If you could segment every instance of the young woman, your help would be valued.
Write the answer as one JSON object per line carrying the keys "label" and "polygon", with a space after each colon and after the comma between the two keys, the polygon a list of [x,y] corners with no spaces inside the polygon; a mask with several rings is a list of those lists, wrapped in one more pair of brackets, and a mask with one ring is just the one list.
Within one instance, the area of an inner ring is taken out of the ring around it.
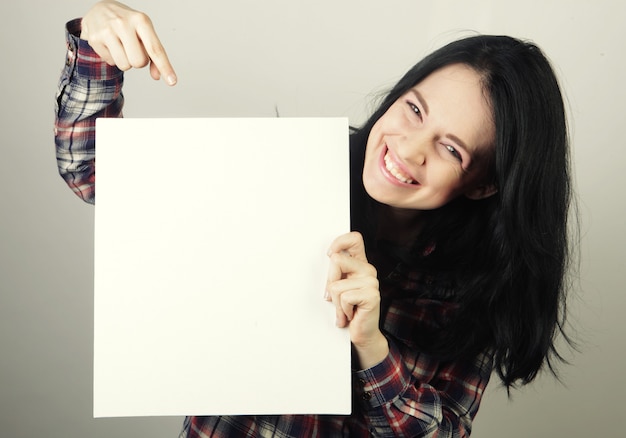
{"label": "young woman", "polygon": [[[546,58],[535,45],[505,36],[475,36],[451,43],[421,60],[398,82],[368,121],[351,135],[352,232],[337,238],[330,246],[331,269],[328,278],[326,299],[335,303],[338,326],[349,328],[354,353],[353,412],[350,416],[289,415],[275,416],[187,417],[181,437],[276,436],[280,437],[417,436],[459,437],[468,436],[485,387],[494,370],[507,388],[532,381],[545,365],[552,369],[551,359],[558,358],[554,342],[563,324],[565,300],[564,280],[568,252],[567,221],[570,192],[567,132],[562,98],[556,78]],[[173,85],[178,81],[148,17],[117,2],[105,1],[96,4],[83,19],[68,23],[68,54],[57,97],[56,141],[59,170],[70,187],[85,201],[94,203],[95,166],[94,131],[95,117],[121,117],[123,70],[149,65],[151,76]]]}

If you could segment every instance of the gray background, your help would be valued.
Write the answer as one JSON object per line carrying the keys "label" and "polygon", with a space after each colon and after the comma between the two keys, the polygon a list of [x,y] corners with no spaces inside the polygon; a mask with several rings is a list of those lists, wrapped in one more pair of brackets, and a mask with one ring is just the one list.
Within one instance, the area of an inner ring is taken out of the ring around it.
{"label": "gray background", "polygon": [[[448,0],[328,1],[193,1],[161,2],[137,0],[131,6],[150,13],[179,75],[180,83],[173,90],[148,78],[147,70],[128,73],[126,116],[150,117],[207,116],[274,116],[276,106],[282,116],[348,116],[353,124],[362,121],[379,95],[421,56],[446,42],[472,31],[509,34],[537,41],[556,64],[568,101],[581,220],[580,269],[571,300],[571,321],[581,346],[581,354],[566,352],[573,365],[562,368],[563,385],[544,375],[532,385],[514,393],[511,401],[493,379],[475,423],[474,437],[588,437],[601,430],[604,436],[619,436],[623,426],[626,356],[624,345],[626,300],[621,282],[625,266],[624,199],[624,104],[626,96],[623,85],[626,3],[616,0],[452,1]],[[0,4],[3,65],[0,74],[2,92],[0,146],[0,437],[172,437],[177,434],[182,418],[91,419],[92,331],[93,209],[73,196],[56,174],[52,135],[54,93],[64,54],[63,23],[86,12],[91,3],[77,0],[33,1]],[[184,178],[184,163],[181,159],[180,178]]]}

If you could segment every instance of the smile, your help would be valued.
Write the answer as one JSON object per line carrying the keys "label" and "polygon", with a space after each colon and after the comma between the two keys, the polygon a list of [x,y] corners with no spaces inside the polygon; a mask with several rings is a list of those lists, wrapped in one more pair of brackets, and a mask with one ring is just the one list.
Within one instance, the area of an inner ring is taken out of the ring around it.
{"label": "smile", "polygon": [[384,162],[384,166],[387,171],[388,176],[389,175],[399,182],[406,184],[412,185],[419,184],[415,180],[398,166],[393,160],[390,156],[388,148],[385,153],[383,158]]}

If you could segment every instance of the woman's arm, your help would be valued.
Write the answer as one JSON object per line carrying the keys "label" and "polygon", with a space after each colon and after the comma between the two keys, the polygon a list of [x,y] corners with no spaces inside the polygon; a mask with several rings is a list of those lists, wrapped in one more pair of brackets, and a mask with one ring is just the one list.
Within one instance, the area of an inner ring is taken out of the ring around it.
{"label": "woman's arm", "polygon": [[[468,437],[471,431],[471,424],[492,371],[492,359],[490,355],[481,355],[474,360],[441,363],[427,355],[419,353],[415,347],[384,335],[379,327],[380,309],[380,295],[375,268],[367,262],[362,236],[354,232],[339,237],[332,243],[329,254],[331,260],[327,288],[327,299],[335,304],[337,316],[337,326],[349,328],[354,354],[355,366],[353,390],[360,406],[354,410],[362,413],[372,435],[378,437]],[[415,322],[425,310],[421,307],[412,308],[408,303],[403,303],[401,308],[391,308],[386,317],[390,325],[409,331],[417,326]]]}
{"label": "woman's arm", "polygon": [[95,200],[95,122],[97,117],[121,117],[124,99],[122,94],[123,76],[122,71],[105,63],[93,50],[86,41],[79,39],[80,27],[80,18],[67,23],[66,35],[68,48],[66,62],[60,79],[56,97],[55,140],[58,171],[69,187],[84,201],[93,204]]}
{"label": "woman's arm", "polygon": [[415,437],[465,438],[470,436],[473,419],[478,410],[483,393],[491,375],[492,359],[489,354],[480,355],[473,361],[462,361],[439,364],[431,358],[413,351],[408,351],[405,346],[391,341],[390,346],[390,354],[385,360],[372,368],[355,372],[355,398],[368,423],[371,434],[376,437],[394,437],[398,436]]}
{"label": "woman's arm", "polygon": [[121,117],[123,104],[122,86],[124,70],[143,67],[149,64],[151,76],[155,79],[163,77],[170,86],[176,83],[176,76],[173,69],[148,17],[114,1],[103,1],[96,4],[82,19],[73,20],[67,24],[66,37],[68,50],[56,97],[55,141],[58,171],[69,186],[80,198],[89,203],[95,203],[95,120],[100,117]]}

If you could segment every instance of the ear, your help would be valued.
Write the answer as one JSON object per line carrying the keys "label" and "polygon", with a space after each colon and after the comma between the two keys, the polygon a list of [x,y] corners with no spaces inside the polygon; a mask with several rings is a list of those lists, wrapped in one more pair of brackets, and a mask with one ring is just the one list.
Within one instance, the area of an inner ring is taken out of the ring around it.
{"label": "ear", "polygon": [[497,193],[498,190],[494,184],[485,184],[483,185],[479,185],[473,188],[464,193],[466,197],[472,200],[479,200],[487,198]]}

